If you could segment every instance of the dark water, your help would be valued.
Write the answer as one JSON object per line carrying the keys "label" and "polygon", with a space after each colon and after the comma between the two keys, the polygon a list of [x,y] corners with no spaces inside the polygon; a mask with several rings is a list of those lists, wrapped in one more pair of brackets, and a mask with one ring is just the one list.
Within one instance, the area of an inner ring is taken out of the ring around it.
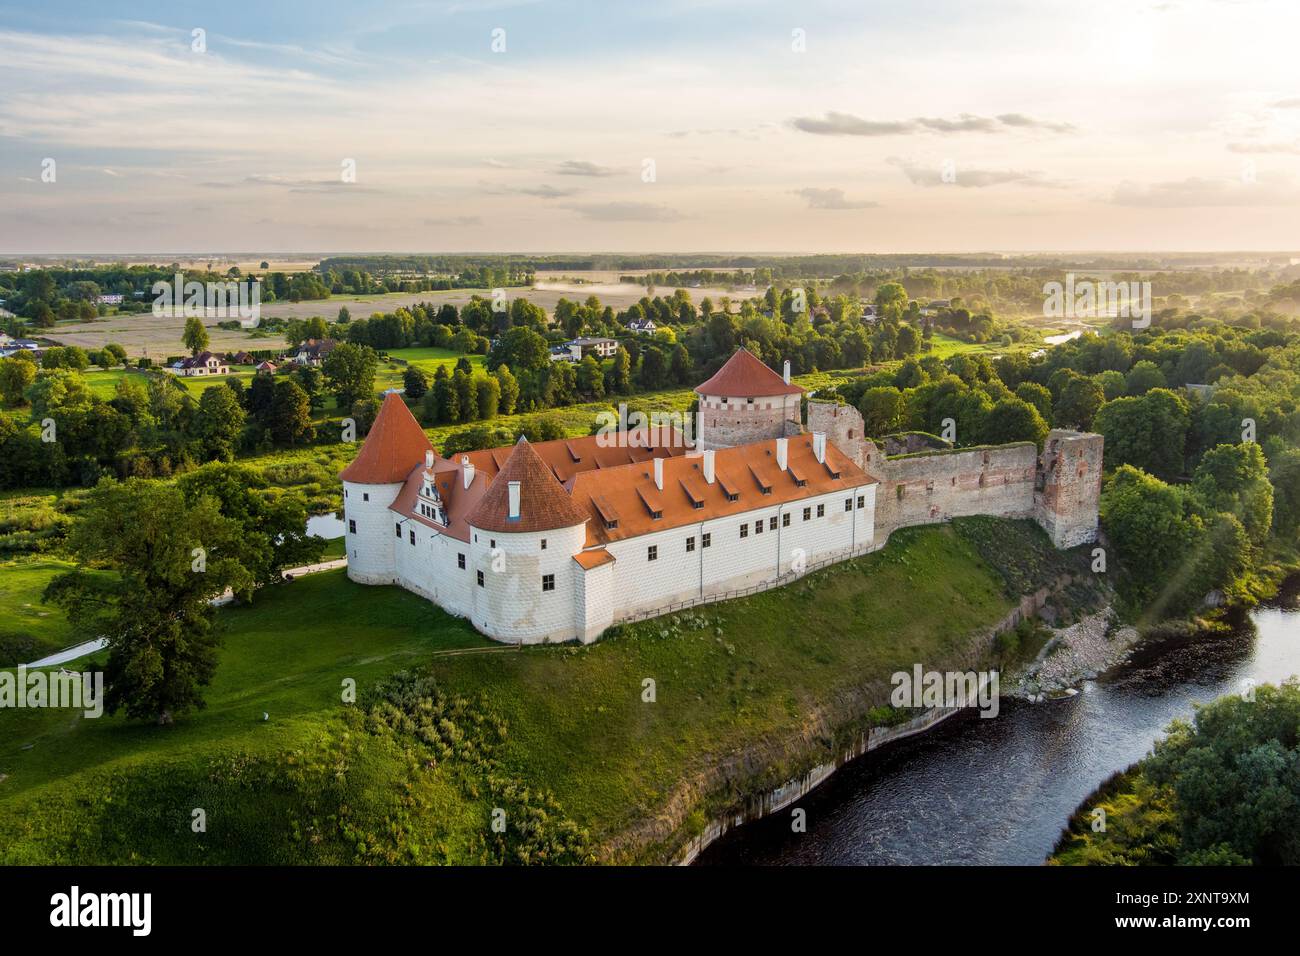
{"label": "dark water", "polygon": [[1172,718],[1191,715],[1193,704],[1240,692],[1248,681],[1275,683],[1300,672],[1300,615],[1293,600],[1252,612],[1253,627],[1225,637],[1151,649],[1107,679],[1085,683],[1075,697],[1035,704],[1003,700],[999,717],[984,720],[973,714],[954,717],[929,733],[874,752],[843,768],[829,781],[797,804],[806,811],[807,833],[791,833],[790,808],[728,834],[701,854],[699,864],[879,865],[884,864],[1040,864],[1050,852],[1071,812],[1107,777],[1144,756]]}

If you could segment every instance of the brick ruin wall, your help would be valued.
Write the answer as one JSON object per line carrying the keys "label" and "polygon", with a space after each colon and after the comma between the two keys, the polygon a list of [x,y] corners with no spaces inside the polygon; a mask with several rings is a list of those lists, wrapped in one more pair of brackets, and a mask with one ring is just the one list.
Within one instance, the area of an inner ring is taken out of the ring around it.
{"label": "brick ruin wall", "polygon": [[1057,547],[1067,548],[1095,540],[1100,491],[1102,436],[1059,430],[1050,431],[1041,457],[1031,442],[889,457],[873,441],[865,437],[861,414],[851,406],[809,401],[808,429],[823,433],[879,483],[876,498],[876,544],[881,547],[896,528],[946,521],[959,516],[982,515],[1010,518],[1033,518],[1045,529]]}

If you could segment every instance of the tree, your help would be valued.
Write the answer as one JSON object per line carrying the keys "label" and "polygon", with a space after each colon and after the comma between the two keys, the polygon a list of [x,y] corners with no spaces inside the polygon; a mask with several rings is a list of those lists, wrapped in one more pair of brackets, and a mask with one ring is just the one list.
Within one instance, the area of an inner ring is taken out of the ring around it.
{"label": "tree", "polygon": [[608,391],[621,395],[629,394],[631,390],[631,363],[630,356],[626,348],[621,345],[616,350],[610,374],[610,381]]}
{"label": "tree", "polygon": [[1253,542],[1259,545],[1267,538],[1271,527],[1273,510],[1273,488],[1269,481],[1267,463],[1261,448],[1256,443],[1243,443],[1235,445],[1222,444],[1206,452],[1193,475],[1193,485],[1215,511],[1226,512],[1236,516]]}
{"label": "tree", "polygon": [[305,498],[298,492],[283,493],[272,487],[260,470],[239,464],[215,463],[203,466],[176,479],[187,503],[193,504],[209,498],[217,502],[222,516],[237,522],[240,530],[235,543],[235,557],[249,574],[250,586],[238,596],[251,601],[254,588],[278,582],[284,569],[312,563],[319,560],[324,547],[324,540],[306,533],[307,510]]}
{"label": "tree", "polygon": [[419,400],[425,395],[429,387],[429,379],[427,373],[417,366],[411,365],[406,370],[403,376],[404,392],[407,398],[414,400]]}
{"label": "tree", "polygon": [[344,325],[349,324],[351,321],[350,313],[346,306],[341,306],[336,317],[337,324]]}
{"label": "tree", "polygon": [[477,407],[477,418],[484,420],[489,420],[495,417],[498,413],[500,401],[500,385],[497,379],[491,376],[479,376],[474,379]]}
{"label": "tree", "polygon": [[1143,360],[1134,364],[1126,376],[1126,393],[1131,396],[1142,396],[1154,388],[1164,388],[1167,383],[1164,375],[1156,364],[1148,360]]}
{"label": "tree", "polygon": [[494,375],[498,382],[500,390],[500,401],[499,406],[501,414],[510,415],[514,413],[519,394],[519,387],[518,382],[508,365],[501,365],[495,370]]}
{"label": "tree", "polygon": [[[487,370],[494,370],[502,364],[508,365],[519,374],[536,372],[546,368],[549,363],[549,349],[545,339],[533,329],[524,327],[514,327],[503,333],[489,351],[486,361]],[[516,298],[515,302],[527,301]]]}
{"label": "tree", "polygon": [[199,445],[201,455],[206,459],[220,461],[232,461],[244,425],[245,414],[234,391],[223,385],[206,388],[199,401],[193,424],[193,434]]}
{"label": "tree", "polygon": [[336,397],[339,408],[349,408],[358,400],[371,397],[375,389],[375,377],[378,364],[378,357],[375,351],[368,346],[345,342],[335,346],[323,363],[323,371],[328,387]]}
{"label": "tree", "polygon": [[604,375],[600,364],[592,355],[587,354],[578,365],[576,372],[576,387],[579,393],[589,399],[598,399],[604,397]]}
{"label": "tree", "polygon": [[209,337],[201,319],[196,316],[191,316],[186,319],[183,335],[183,343],[193,356],[209,347]]}
{"label": "tree", "polygon": [[1105,438],[1104,452],[1106,468],[1112,469],[1124,464],[1132,465],[1165,480],[1172,480],[1183,472],[1184,451],[1190,420],[1188,407],[1183,397],[1164,389],[1153,389],[1140,397],[1124,397],[1108,403],[1097,413],[1093,427]]}
{"label": "tree", "polygon": [[[177,485],[132,478],[118,484],[105,479],[92,491],[67,537],[67,550],[76,558],[78,567],[53,579],[44,596],[64,609],[75,628],[85,635],[107,637],[109,656],[105,671],[107,712],[125,711],[128,717],[170,723],[175,715],[203,706],[202,691],[215,673],[217,640],[211,626],[214,610],[209,601],[229,587],[241,592],[250,586],[251,576],[238,560],[240,523],[222,516],[217,500],[206,496],[188,502]],[[111,575],[97,571],[111,567]]]}
{"label": "tree", "polygon": [[1052,397],[1050,392],[1046,387],[1035,382],[1025,381],[1016,386],[1014,394],[1023,401],[1031,405],[1037,410],[1044,421],[1051,425],[1052,421]]}
{"label": "tree", "polygon": [[458,420],[463,423],[473,421],[477,413],[477,397],[472,378],[464,369],[457,368],[451,378],[452,384],[456,394],[456,404],[459,414]]}
{"label": "tree", "polygon": [[270,431],[272,440],[278,443],[291,445],[310,442],[315,436],[315,430],[311,420],[310,400],[305,391],[294,381],[286,378],[274,383],[270,404],[265,417],[265,428]]}
{"label": "tree", "polygon": [[864,431],[867,436],[878,438],[896,431],[900,428],[905,405],[904,396],[897,389],[889,387],[876,387],[868,390],[863,394],[859,407],[864,420]]}
{"label": "tree", "polygon": [[459,398],[459,393],[451,376],[447,374],[445,366],[440,366],[435,374],[432,394],[433,398],[432,406],[438,424],[454,424],[461,421]]}
{"label": "tree", "polygon": [[1272,527],[1275,534],[1283,537],[1285,543],[1294,545],[1300,532],[1300,449],[1287,448],[1271,456],[1269,478],[1273,487],[1274,499]]}
{"label": "tree", "polygon": [[32,361],[13,358],[0,359],[0,394],[6,406],[13,407],[20,405],[25,401],[24,394],[36,377],[36,366]]}
{"label": "tree", "polygon": [[1018,398],[1006,398],[996,403],[985,418],[981,438],[985,444],[1000,444],[1023,441],[1031,441],[1040,448],[1050,428],[1034,406]]}
{"label": "tree", "polygon": [[1054,409],[1053,420],[1060,427],[1067,427],[1086,430],[1091,427],[1093,418],[1104,403],[1105,397],[1101,387],[1092,380],[1075,374],[1067,381],[1062,388]]}

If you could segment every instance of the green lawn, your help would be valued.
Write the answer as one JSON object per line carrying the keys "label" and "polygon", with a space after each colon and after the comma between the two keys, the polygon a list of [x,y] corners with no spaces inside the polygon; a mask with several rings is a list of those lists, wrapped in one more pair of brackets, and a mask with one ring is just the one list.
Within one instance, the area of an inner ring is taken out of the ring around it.
{"label": "green lawn", "polygon": [[[734,787],[774,785],[831,753],[830,729],[857,724],[870,707],[887,702],[889,674],[919,662],[936,669],[974,666],[969,635],[1001,618],[1011,605],[1004,572],[982,559],[974,545],[950,526],[899,531],[883,551],[818,572],[782,589],[624,628],[595,645],[498,650],[461,621],[399,588],[352,585],[339,570],[261,592],[253,606],[219,612],[225,640],[208,707],[165,728],[127,723],[121,716],[89,720],[61,711],[0,711],[0,849],[0,859],[170,862],[257,861],[321,862],[358,859],[338,832],[408,833],[421,861],[475,861],[485,825],[483,783],[471,765],[450,758],[416,764],[397,747],[402,735],[368,735],[345,721],[339,695],[344,677],[366,687],[385,675],[411,667],[430,673],[449,696],[482,701],[483,711],[509,729],[494,772],[555,795],[566,816],[589,829],[606,859],[662,859],[674,849],[642,836],[625,846],[620,835],[663,808],[680,783],[698,781],[708,810],[734,799]],[[210,834],[202,852],[177,838],[176,806],[217,806],[241,828]],[[305,848],[298,839],[304,808],[351,806],[351,822],[316,821],[325,836]],[[1032,525],[1004,523],[1008,552],[1047,541]],[[718,764],[745,747],[761,757],[735,779],[721,779]],[[805,742],[802,732],[820,714],[828,728]],[[641,702],[645,678],[656,681],[657,702]],[[494,650],[439,657],[437,651],[476,646]],[[332,775],[321,770],[337,764],[357,769]]]}
{"label": "green lawn", "polygon": [[41,596],[47,584],[58,574],[73,567],[69,562],[53,558],[25,557],[0,562],[0,665],[26,663],[78,642],[61,609],[41,603]]}

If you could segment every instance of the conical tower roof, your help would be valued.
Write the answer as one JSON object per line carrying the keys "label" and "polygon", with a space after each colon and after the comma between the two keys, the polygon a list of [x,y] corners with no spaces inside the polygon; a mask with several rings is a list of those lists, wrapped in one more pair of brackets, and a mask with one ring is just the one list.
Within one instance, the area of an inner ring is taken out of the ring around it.
{"label": "conical tower roof", "polygon": [[695,392],[702,395],[733,397],[753,397],[792,394],[802,394],[803,388],[784,381],[783,377],[771,369],[744,347],[738,349],[713,377],[695,388]]}
{"label": "conical tower roof", "polygon": [[427,436],[398,393],[390,392],[385,397],[379,413],[355,459],[340,474],[341,479],[348,482],[370,484],[387,484],[403,482],[433,447]]}
{"label": "conical tower roof", "polygon": [[[560,529],[584,524],[588,516],[574,501],[540,456],[522,436],[480,500],[467,517],[468,525],[481,530],[503,532],[531,532]],[[509,484],[516,481],[520,484],[520,515],[511,519],[509,512]]]}

